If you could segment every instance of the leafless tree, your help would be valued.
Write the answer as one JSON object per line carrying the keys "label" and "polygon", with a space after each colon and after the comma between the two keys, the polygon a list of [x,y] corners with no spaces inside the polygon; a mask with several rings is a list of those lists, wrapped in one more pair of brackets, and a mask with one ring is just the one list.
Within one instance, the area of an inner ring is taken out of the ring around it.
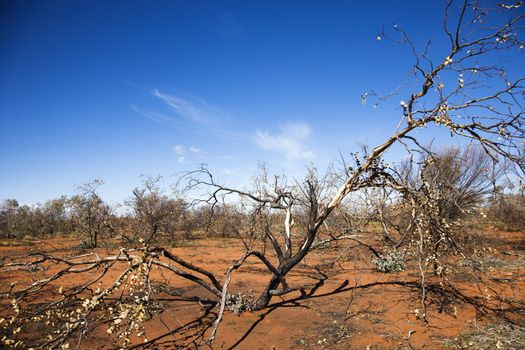
{"label": "leafless tree", "polygon": [[489,220],[497,226],[501,224],[505,230],[519,230],[525,228],[525,196],[523,193],[511,191],[510,193],[501,188],[497,190],[490,199],[488,204],[487,213]]}
{"label": "leafless tree", "polygon": [[30,233],[38,237],[47,236],[52,236],[56,234],[68,234],[72,229],[72,222],[70,214],[69,202],[66,196],[62,196],[62,197],[50,200],[41,205],[38,205],[31,210],[31,214],[33,223],[33,227]]}
{"label": "leafless tree", "polygon": [[186,212],[186,205],[182,199],[177,199],[169,198],[165,193],[160,184],[161,177],[144,176],[142,179],[142,187],[133,189],[133,197],[127,204],[132,208],[136,222],[133,229],[135,238],[141,237],[148,244],[153,240],[163,236],[173,239],[178,231],[184,231],[184,227]]}
{"label": "leafless tree", "polygon": [[81,233],[86,235],[90,243],[93,247],[97,247],[99,236],[104,232],[108,230],[108,219],[110,215],[110,208],[102,199],[97,192],[98,187],[103,184],[103,181],[99,179],[88,181],[88,182],[77,187],[78,194],[74,196],[70,199],[72,210],[72,215],[76,229]]}
{"label": "leafless tree", "polygon": [[[382,225],[387,236],[392,241],[392,232],[396,232],[396,236],[413,233],[416,215],[410,197],[420,193],[427,199],[433,198],[433,204],[437,211],[432,213],[431,218],[443,222],[434,224],[438,227],[445,227],[444,223],[450,224],[467,218],[478,212],[485,200],[492,191],[495,183],[505,169],[494,165],[489,156],[481,149],[469,146],[462,151],[458,148],[449,148],[441,151],[427,153],[420,161],[408,160],[401,163],[392,173],[392,187],[388,186],[381,188],[383,195],[377,205],[378,220]],[[403,240],[399,240],[395,245],[400,245]]]}

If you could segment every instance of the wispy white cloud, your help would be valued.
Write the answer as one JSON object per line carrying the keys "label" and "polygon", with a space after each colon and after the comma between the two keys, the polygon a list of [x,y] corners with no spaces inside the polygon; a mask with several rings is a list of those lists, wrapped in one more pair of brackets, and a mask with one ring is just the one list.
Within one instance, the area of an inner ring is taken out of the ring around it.
{"label": "wispy white cloud", "polygon": [[205,156],[205,152],[202,150],[196,147],[190,146],[188,150],[196,156],[200,158],[204,158]]}
{"label": "wispy white cloud", "polygon": [[169,113],[161,113],[147,109],[140,108],[136,106],[130,106],[136,113],[158,124],[180,130],[189,133],[197,134],[221,138],[244,143],[249,142],[250,138],[246,134],[224,128],[228,121],[236,119],[234,115],[225,110],[220,107],[212,105],[203,99],[198,97],[186,95],[187,97],[176,96],[160,92],[159,90],[154,90],[152,94],[168,106],[171,111],[176,113],[176,116]]}
{"label": "wispy white cloud", "polygon": [[192,146],[186,147],[182,145],[175,145],[173,148],[174,153],[178,156],[176,160],[180,163],[186,163],[186,161],[190,158],[197,158],[202,159],[206,158],[206,152],[205,152],[199,148]]}
{"label": "wispy white cloud", "polygon": [[177,145],[173,147],[174,151],[177,155],[183,155],[185,153],[185,149],[183,145]]}
{"label": "wispy white cloud", "polygon": [[138,114],[158,124],[171,127],[177,127],[179,126],[174,119],[164,114],[137,107],[132,105],[131,108],[134,111]]}
{"label": "wispy white cloud", "polygon": [[208,102],[201,98],[193,96],[183,97],[163,93],[158,90],[154,90],[152,94],[163,102],[180,116],[194,123],[203,124],[209,124],[225,118],[228,113],[219,107],[211,105]]}
{"label": "wispy white cloud", "polygon": [[312,159],[314,157],[314,153],[308,149],[306,142],[312,131],[309,125],[305,123],[297,122],[294,123],[290,122],[279,127],[279,133],[275,135],[270,134],[268,131],[258,130],[253,139],[258,147],[264,150],[278,152],[284,154],[288,160]]}

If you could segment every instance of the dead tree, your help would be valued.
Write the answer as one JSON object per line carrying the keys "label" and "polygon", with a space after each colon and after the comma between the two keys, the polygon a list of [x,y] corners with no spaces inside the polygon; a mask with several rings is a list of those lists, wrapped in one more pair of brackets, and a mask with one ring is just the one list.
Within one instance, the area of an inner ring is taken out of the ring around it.
{"label": "dead tree", "polygon": [[98,187],[102,185],[103,181],[99,179],[95,179],[77,187],[78,194],[70,198],[69,202],[72,209],[73,224],[79,233],[84,234],[89,241],[89,246],[94,247],[98,246],[99,236],[109,229],[108,220],[111,212],[110,208],[97,193]]}
{"label": "dead tree", "polygon": [[[432,225],[437,229],[446,227],[474,216],[479,213],[482,205],[494,188],[494,183],[498,181],[506,168],[494,165],[489,157],[482,149],[471,146],[467,146],[463,151],[457,148],[448,148],[436,152],[430,151],[419,160],[406,160],[390,172],[392,182],[381,188],[383,195],[376,204],[377,210],[377,219],[381,224],[386,235],[395,247],[399,247],[407,236],[413,235],[418,208],[414,207],[414,200],[419,196],[428,199],[432,199],[435,209],[432,213],[428,213],[429,219],[439,221]],[[437,250],[441,243],[440,234],[435,234],[435,244]],[[392,237],[394,232],[400,239],[396,242]]]}
{"label": "dead tree", "polygon": [[134,237],[125,237],[129,240],[137,240],[141,238],[148,244],[161,236],[165,236],[170,239],[174,239],[177,231],[183,231],[184,226],[186,206],[182,199],[169,198],[160,185],[161,176],[156,177],[144,176],[142,179],[142,187],[133,189],[133,198],[127,202],[128,206],[132,208],[135,222],[134,229]]}

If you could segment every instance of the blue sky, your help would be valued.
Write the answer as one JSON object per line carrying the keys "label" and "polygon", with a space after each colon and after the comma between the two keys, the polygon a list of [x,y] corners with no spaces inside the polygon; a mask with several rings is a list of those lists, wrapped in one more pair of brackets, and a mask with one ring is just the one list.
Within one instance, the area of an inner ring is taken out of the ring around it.
{"label": "blue sky", "polygon": [[359,142],[375,145],[392,133],[400,117],[399,99],[375,108],[361,104],[360,95],[370,89],[386,93],[403,81],[413,62],[409,50],[375,38],[383,27],[398,23],[419,43],[432,38],[437,56],[444,41],[441,31],[442,1],[258,1],[20,1],[0,1],[0,199],[15,198],[24,203],[36,203],[74,191],[75,185],[98,177],[106,181],[100,192],[108,201],[120,201],[129,196],[132,188],[140,184],[140,174],[163,175],[167,183],[180,171],[195,169],[201,163],[206,163],[222,182],[242,186],[255,171],[258,162],[267,162],[274,171],[299,176],[310,162],[323,168],[341,153],[356,149]]}

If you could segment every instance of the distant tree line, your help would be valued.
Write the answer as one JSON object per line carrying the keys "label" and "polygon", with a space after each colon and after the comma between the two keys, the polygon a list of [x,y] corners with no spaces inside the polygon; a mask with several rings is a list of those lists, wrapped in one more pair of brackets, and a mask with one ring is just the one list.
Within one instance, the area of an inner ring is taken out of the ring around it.
{"label": "distant tree line", "polygon": [[[276,215],[254,215],[244,203],[216,203],[212,206],[189,202],[179,195],[171,195],[161,187],[161,177],[143,177],[141,186],[132,190],[132,196],[116,209],[104,201],[97,192],[103,181],[93,180],[78,187],[76,193],[71,197],[63,196],[34,206],[22,205],[15,199],[4,200],[0,205],[0,238],[35,238],[77,235],[83,238],[86,247],[96,247],[101,239],[118,239],[125,243],[143,241],[147,243],[157,240],[163,240],[176,244],[196,236],[254,239],[262,238],[261,225],[275,223],[282,219]],[[468,148],[462,151],[454,147],[435,152],[433,157],[417,161],[405,161],[396,166],[394,186],[362,191],[351,200],[345,202],[327,223],[338,234],[368,230],[379,226],[385,240],[399,246],[414,228],[414,201],[418,201],[418,210],[424,210],[422,199],[433,197],[433,211],[425,213],[431,227],[445,227],[431,220],[451,222],[461,221],[463,230],[466,224],[490,226],[507,230],[519,230],[525,228],[525,192],[522,185],[506,180],[507,171],[496,170],[485,153],[478,149]],[[405,190],[396,193],[396,186]],[[412,188],[411,193],[407,193],[406,188]]]}

